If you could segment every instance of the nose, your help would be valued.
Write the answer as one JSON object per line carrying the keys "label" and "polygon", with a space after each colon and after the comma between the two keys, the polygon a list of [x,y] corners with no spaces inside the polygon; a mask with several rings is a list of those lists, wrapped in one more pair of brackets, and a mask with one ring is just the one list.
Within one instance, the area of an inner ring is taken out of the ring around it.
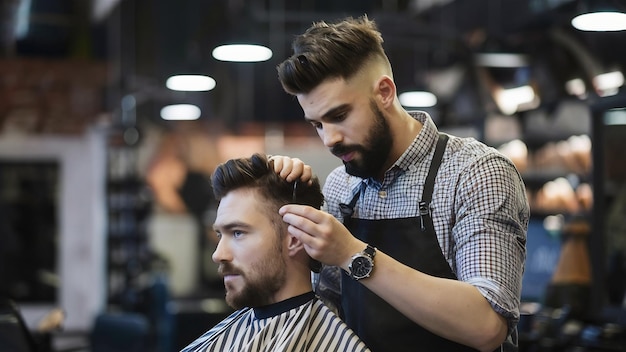
{"label": "nose", "polygon": [[339,128],[331,124],[325,124],[319,132],[319,134],[325,146],[330,148],[341,142],[342,138]]}
{"label": "nose", "polygon": [[229,248],[228,242],[226,238],[222,237],[217,244],[216,248],[212,255],[212,259],[214,263],[227,262],[232,261],[232,254]]}

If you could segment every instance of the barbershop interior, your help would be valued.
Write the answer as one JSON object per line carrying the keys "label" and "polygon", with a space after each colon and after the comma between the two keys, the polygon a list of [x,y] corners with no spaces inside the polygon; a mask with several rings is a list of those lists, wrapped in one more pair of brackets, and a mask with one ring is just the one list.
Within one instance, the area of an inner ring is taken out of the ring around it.
{"label": "barbershop interior", "polygon": [[[212,228],[217,206],[209,181],[214,168],[228,159],[258,154],[295,156],[310,165],[321,181],[342,161],[329,153],[294,97],[283,91],[275,68],[291,54],[291,40],[315,22],[366,15],[377,23],[392,67],[399,101],[406,110],[426,110],[441,132],[479,140],[510,158],[523,178],[530,207],[518,329],[520,351],[626,351],[626,29],[626,2],[621,0],[323,0],[319,1],[251,0],[0,0],[2,30],[0,60],[0,292],[5,300],[0,308],[0,337],[30,346],[29,351],[178,351],[234,311],[224,301],[224,284],[211,257],[218,241]],[[254,57],[242,51],[230,53],[227,45],[252,45]],[[584,22],[606,14],[608,19]]]}

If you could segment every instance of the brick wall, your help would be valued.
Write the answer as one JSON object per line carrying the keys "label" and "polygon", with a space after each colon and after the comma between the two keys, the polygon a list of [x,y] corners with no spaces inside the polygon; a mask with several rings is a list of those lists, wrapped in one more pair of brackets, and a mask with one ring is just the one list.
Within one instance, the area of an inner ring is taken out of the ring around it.
{"label": "brick wall", "polygon": [[107,81],[106,63],[82,60],[25,59],[0,59],[0,134],[79,134],[105,110],[104,98]]}

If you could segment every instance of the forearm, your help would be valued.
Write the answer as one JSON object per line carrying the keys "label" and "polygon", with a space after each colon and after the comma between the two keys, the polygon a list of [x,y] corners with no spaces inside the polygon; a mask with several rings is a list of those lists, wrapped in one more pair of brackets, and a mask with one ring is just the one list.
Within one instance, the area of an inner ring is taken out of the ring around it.
{"label": "forearm", "polygon": [[507,334],[507,323],[505,319],[494,311],[488,302],[474,286],[460,281],[434,277],[419,272],[398,262],[384,253],[378,251],[375,262],[375,268],[371,277],[361,281],[363,285],[382,298],[410,319],[425,328],[438,335],[479,350],[492,351],[503,342]]}

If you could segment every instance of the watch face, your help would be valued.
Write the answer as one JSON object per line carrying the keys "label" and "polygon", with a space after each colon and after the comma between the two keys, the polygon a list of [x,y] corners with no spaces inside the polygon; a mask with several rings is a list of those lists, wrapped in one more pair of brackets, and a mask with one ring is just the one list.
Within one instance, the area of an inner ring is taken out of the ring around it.
{"label": "watch face", "polygon": [[353,277],[356,279],[360,279],[368,277],[372,270],[373,265],[371,258],[364,255],[358,256],[354,258],[350,266],[352,278]]}

